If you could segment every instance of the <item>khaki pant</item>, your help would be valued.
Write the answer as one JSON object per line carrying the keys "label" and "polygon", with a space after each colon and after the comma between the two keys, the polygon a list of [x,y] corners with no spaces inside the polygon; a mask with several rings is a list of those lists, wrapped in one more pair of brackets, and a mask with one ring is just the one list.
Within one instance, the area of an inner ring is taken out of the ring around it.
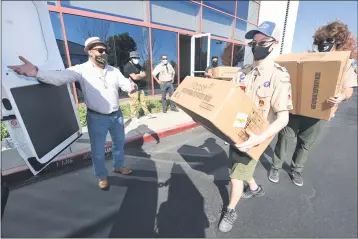
{"label": "khaki pant", "polygon": [[143,110],[145,115],[147,115],[150,113],[147,106],[147,102],[145,98],[144,92],[143,90],[139,90],[131,94],[128,94],[131,99],[130,106],[130,111],[131,117],[135,117],[137,114],[140,106],[141,106]]}
{"label": "khaki pant", "polygon": [[290,114],[289,124],[278,134],[278,140],[274,152],[273,165],[272,165],[274,169],[281,169],[283,163],[287,160],[290,149],[294,148],[294,152],[291,163],[291,171],[302,172],[308,157],[308,153],[310,149],[315,142],[324,124],[323,120],[316,119],[303,116]]}

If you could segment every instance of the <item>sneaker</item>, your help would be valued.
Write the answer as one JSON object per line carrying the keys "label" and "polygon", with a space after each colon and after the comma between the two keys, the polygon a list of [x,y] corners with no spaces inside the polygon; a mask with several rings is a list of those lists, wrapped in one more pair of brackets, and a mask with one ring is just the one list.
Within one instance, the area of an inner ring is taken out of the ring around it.
{"label": "sneaker", "polygon": [[235,210],[234,209],[228,210],[227,208],[224,212],[224,214],[222,220],[220,222],[219,226],[219,230],[222,232],[229,232],[233,227],[234,222],[237,220],[237,214]]}
{"label": "sneaker", "polygon": [[269,180],[274,183],[278,183],[279,181],[279,170],[277,169],[272,168],[270,171],[269,176]]}
{"label": "sneaker", "polygon": [[251,190],[250,187],[248,187],[244,188],[244,191],[241,198],[247,199],[263,196],[265,193],[262,187],[260,186],[262,185],[258,185],[258,188],[254,191]]}
{"label": "sneaker", "polygon": [[145,116],[147,117],[144,118],[148,119],[152,119],[157,117],[156,116],[151,114],[151,113]]}
{"label": "sneaker", "polygon": [[303,178],[300,172],[292,171],[291,174],[291,178],[293,182],[296,186],[303,186]]}

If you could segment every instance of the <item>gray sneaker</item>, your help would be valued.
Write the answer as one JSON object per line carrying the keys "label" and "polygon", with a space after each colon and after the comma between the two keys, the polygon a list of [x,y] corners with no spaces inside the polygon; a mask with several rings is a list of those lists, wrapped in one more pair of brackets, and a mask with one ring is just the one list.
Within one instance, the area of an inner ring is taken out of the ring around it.
{"label": "gray sneaker", "polygon": [[303,186],[303,178],[300,172],[292,171],[291,172],[291,178],[293,182],[296,186]]}
{"label": "gray sneaker", "polygon": [[279,170],[277,169],[272,168],[270,171],[269,176],[269,180],[274,183],[278,183],[279,181]]}
{"label": "gray sneaker", "polygon": [[235,210],[233,209],[230,210],[226,209],[225,209],[223,217],[219,225],[219,230],[222,232],[229,232],[233,227],[234,222],[237,220],[237,214]]}
{"label": "gray sneaker", "polygon": [[265,191],[263,189],[261,185],[258,185],[258,187],[255,191],[251,190],[249,186],[245,187],[244,190],[243,194],[242,194],[241,198],[248,199],[258,197],[264,196],[265,195]]}

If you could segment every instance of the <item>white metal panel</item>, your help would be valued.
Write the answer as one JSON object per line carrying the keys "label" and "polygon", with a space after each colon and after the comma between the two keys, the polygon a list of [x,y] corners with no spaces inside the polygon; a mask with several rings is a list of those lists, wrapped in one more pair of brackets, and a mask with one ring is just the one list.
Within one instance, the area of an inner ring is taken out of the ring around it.
{"label": "white metal panel", "polygon": [[[23,64],[18,57],[20,55],[26,58],[43,70],[59,70],[64,69],[64,67],[58,48],[53,31],[46,1],[6,1],[2,3],[2,29],[3,33],[2,44],[2,99],[7,98],[12,106],[12,110],[7,110],[2,107],[2,116],[16,115],[16,121],[7,122],[7,128],[13,141],[18,145],[17,149],[19,153],[34,174],[40,172],[44,167],[40,170],[33,169],[27,160],[34,157],[41,164],[47,164],[57,155],[71,144],[78,137],[81,132],[77,132],[68,138],[40,159],[37,155],[26,127],[10,90],[15,88],[40,84],[35,78],[20,76],[6,67],[9,65],[14,65]],[[81,129],[75,103],[69,86],[67,87],[72,106],[79,128]],[[11,128],[11,122],[17,126]],[[28,102],[31,103],[31,98]]]}
{"label": "white metal panel", "polygon": [[[282,37],[285,21],[287,5],[288,1],[284,0],[285,1],[261,1],[259,16],[259,24],[265,21],[271,21],[276,23],[280,29],[281,33],[280,46],[275,49],[271,56],[276,57],[280,55],[280,51],[282,43]],[[290,1],[288,16],[286,23],[285,37],[284,42],[283,53],[287,53],[291,52],[292,45],[295,28],[296,21],[298,8],[299,4],[299,1]]]}

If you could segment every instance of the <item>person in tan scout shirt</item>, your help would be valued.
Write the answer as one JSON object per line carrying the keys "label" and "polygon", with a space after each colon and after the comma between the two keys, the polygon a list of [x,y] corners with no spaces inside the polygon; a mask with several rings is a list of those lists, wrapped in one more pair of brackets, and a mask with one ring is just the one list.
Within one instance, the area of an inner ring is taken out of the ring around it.
{"label": "person in tan scout shirt", "polygon": [[[229,156],[233,164],[230,177],[232,186],[229,204],[224,210],[223,217],[219,225],[219,230],[223,232],[227,232],[231,230],[236,219],[237,215],[235,208],[241,197],[248,198],[263,196],[264,192],[262,186],[257,185],[253,177],[257,162],[256,160],[249,157],[245,152],[258,145],[276,134],[287,125],[289,117],[289,112],[292,108],[290,76],[285,68],[274,62],[270,54],[274,48],[278,46],[280,35],[279,30],[275,23],[266,21],[261,24],[257,29],[246,32],[245,39],[253,39],[249,44],[252,49],[255,61],[253,65],[240,70],[237,75],[233,80],[253,101],[270,123],[269,128],[260,135],[256,135],[248,130],[249,139],[240,145],[230,145]],[[244,189],[244,181],[249,185]]]}
{"label": "person in tan scout shirt", "polygon": [[157,65],[154,69],[152,73],[153,77],[157,82],[160,86],[160,88],[162,92],[162,98],[161,96],[163,113],[167,113],[167,101],[166,96],[168,92],[169,94],[169,100],[170,106],[172,111],[177,112],[176,104],[172,101],[170,99],[174,92],[173,82],[174,82],[175,71],[171,64],[168,62],[168,58],[166,55],[162,55],[161,58],[161,63]]}
{"label": "person in tan scout shirt", "polygon": [[[282,167],[283,163],[286,159],[287,154],[290,147],[296,148],[295,149],[291,163],[291,178],[294,184],[298,186],[303,186],[303,180],[302,173],[304,165],[307,160],[309,150],[316,140],[320,132],[325,121],[303,116],[290,114],[288,125],[279,133],[277,143],[274,152],[275,152],[273,160],[272,168],[269,174],[269,180],[275,183],[279,183],[279,171]],[[319,52],[327,52],[344,50],[344,46],[347,42],[350,34],[347,25],[339,21],[335,21],[321,27],[314,33],[314,45],[317,45]],[[331,107],[336,107],[343,101],[352,97],[353,93],[353,88],[357,86],[357,75],[354,70],[355,64],[354,60],[350,59],[348,63],[344,77],[343,89],[341,93],[335,96],[330,97],[327,101]]]}

